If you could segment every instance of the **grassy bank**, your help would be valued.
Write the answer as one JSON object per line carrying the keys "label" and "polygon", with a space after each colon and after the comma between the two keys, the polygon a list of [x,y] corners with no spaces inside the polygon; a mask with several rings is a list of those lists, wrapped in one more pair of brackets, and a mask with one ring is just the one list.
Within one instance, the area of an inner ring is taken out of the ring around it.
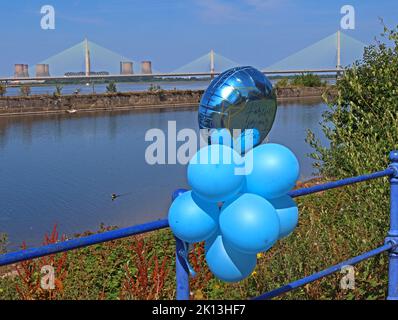
{"label": "grassy bank", "polygon": [[[293,234],[280,242],[268,252],[258,257],[258,265],[251,277],[239,283],[233,284],[226,284],[214,278],[206,267],[202,246],[197,246],[190,258],[192,265],[198,273],[198,277],[191,280],[192,299],[239,299],[257,295],[312,273],[373,248],[383,243],[388,227],[388,207],[387,203],[376,212],[365,210],[373,199],[366,199],[366,190],[375,186],[370,182],[362,184],[329,191],[297,199],[300,211],[299,226]],[[153,232],[145,236],[128,238],[56,255],[47,259],[37,259],[33,262],[18,265],[17,272],[0,279],[0,299],[175,299],[175,288],[174,239],[169,229]],[[340,281],[343,275],[338,273],[282,296],[281,299],[380,299],[385,298],[387,285],[387,256],[384,254],[355,266],[355,290],[344,290],[340,288]],[[55,290],[41,290],[39,284],[39,273],[41,265],[54,264],[58,276]],[[47,238],[46,243],[53,242],[59,237],[54,233]],[[383,184],[384,188],[388,188],[387,179]],[[349,201],[356,196],[359,202]],[[2,273],[14,271],[2,269]]]}

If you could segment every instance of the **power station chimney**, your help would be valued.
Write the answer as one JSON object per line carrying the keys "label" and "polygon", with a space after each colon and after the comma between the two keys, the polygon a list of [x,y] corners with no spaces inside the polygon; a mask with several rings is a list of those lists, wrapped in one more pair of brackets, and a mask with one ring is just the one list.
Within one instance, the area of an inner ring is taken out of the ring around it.
{"label": "power station chimney", "polygon": [[123,75],[132,75],[133,73],[133,62],[127,61],[121,61],[120,64],[120,74]]}
{"label": "power station chimney", "polygon": [[36,67],[36,77],[49,77],[49,65],[47,64],[37,64]]}
{"label": "power station chimney", "polygon": [[90,76],[91,70],[91,66],[90,55],[89,46],[87,38],[85,40],[85,74],[86,76]]}
{"label": "power station chimney", "polygon": [[141,73],[144,74],[152,74],[152,65],[151,61],[142,61],[141,64]]}

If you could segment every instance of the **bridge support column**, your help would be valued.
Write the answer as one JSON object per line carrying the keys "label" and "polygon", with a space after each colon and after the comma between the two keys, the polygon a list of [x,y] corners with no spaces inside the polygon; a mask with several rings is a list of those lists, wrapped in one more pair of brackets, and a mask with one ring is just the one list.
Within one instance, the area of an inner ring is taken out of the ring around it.
{"label": "bridge support column", "polygon": [[[398,150],[390,152],[390,159],[391,163],[390,166],[395,172],[390,178],[390,228],[386,242],[392,243],[398,245]],[[389,261],[388,284],[388,293],[387,300],[398,300],[398,246],[397,246],[389,251]]]}

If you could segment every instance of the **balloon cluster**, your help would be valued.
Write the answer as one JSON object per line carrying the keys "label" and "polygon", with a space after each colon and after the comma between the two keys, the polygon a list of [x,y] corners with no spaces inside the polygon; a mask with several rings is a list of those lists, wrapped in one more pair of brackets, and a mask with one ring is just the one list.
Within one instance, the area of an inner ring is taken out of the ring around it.
{"label": "balloon cluster", "polygon": [[[292,152],[284,146],[270,143],[259,145],[242,156],[226,143],[225,132],[222,132],[224,142],[211,138],[212,144],[200,149],[188,164],[188,182],[193,189],[178,196],[171,205],[168,217],[170,226],[176,237],[188,243],[205,242],[205,253],[208,266],[215,276],[224,281],[231,282],[241,281],[252,273],[256,265],[258,253],[267,251],[280,239],[290,234],[298,224],[298,209],[294,201],[287,194],[294,186],[298,178],[299,172],[298,160]],[[238,168],[246,167],[246,174],[236,174]]]}

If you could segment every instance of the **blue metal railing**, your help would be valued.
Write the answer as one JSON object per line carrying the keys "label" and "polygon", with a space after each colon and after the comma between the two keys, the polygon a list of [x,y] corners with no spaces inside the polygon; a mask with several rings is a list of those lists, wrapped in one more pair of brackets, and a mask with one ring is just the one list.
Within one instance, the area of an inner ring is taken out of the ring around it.
{"label": "blue metal railing", "polygon": [[[348,185],[383,177],[389,177],[390,187],[390,229],[383,245],[377,248],[345,261],[324,270],[263,294],[255,298],[256,300],[269,299],[303,286],[307,284],[329,275],[339,270],[346,265],[353,265],[372,257],[387,251],[389,252],[388,293],[387,300],[398,300],[398,151],[393,151],[389,154],[391,163],[387,169],[370,174],[349,178],[301,189],[295,190],[288,193],[293,197],[298,197],[323,191]],[[0,266],[3,266],[52,254],[58,253],[118,239],[168,227],[168,219],[164,219],[135,226],[105,232],[84,237],[60,242],[36,248],[33,248],[0,255]],[[187,263],[187,246],[181,240],[176,238],[176,287],[178,300],[189,300],[189,269]],[[174,192],[172,198],[175,199],[185,189],[179,189]]]}

